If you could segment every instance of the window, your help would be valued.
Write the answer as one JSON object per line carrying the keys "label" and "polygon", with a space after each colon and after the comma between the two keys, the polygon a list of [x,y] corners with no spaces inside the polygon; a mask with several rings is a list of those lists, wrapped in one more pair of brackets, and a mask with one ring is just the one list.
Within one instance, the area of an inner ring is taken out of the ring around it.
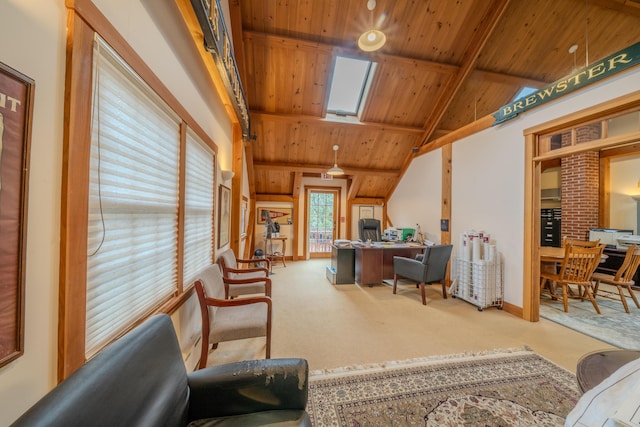
{"label": "window", "polygon": [[185,192],[184,273],[184,280],[190,280],[197,272],[213,262],[213,247],[212,242],[214,210],[214,166],[215,158],[211,150],[207,147],[191,132],[187,132]]}
{"label": "window", "polygon": [[89,357],[145,315],[156,309],[177,291],[176,265],[180,121],[166,105],[102,40],[96,38],[94,52],[94,74],[89,201],[85,352]]}
{"label": "window", "polygon": [[108,343],[155,312],[171,313],[192,295],[191,277],[195,271],[213,260],[217,146],[193,118],[114,29],[104,24],[102,15],[89,11],[81,20],[74,8],[73,31],[69,30],[65,108],[64,156],[62,182],[60,291],[58,349],[58,380],[65,379]]}
{"label": "window", "polygon": [[513,99],[513,101],[523,98],[537,91],[537,89],[532,87],[528,87],[526,86],[521,88],[521,89],[516,95]]}
{"label": "window", "polygon": [[347,115],[356,115],[359,111],[365,90],[365,86],[368,80],[372,70],[372,64],[370,61],[338,56],[336,60],[331,86],[327,110],[332,113]]}

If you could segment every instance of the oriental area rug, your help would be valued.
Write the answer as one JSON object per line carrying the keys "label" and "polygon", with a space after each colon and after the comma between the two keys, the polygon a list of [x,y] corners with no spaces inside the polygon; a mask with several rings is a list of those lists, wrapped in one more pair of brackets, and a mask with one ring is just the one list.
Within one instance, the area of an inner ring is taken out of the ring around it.
{"label": "oriental area rug", "polygon": [[598,296],[596,300],[601,311],[600,315],[596,313],[594,308],[589,301],[570,299],[568,310],[565,314],[562,300],[554,301],[545,296],[540,299],[540,316],[617,347],[625,349],[640,349],[640,311],[629,298],[628,301],[630,313],[625,312],[620,300],[612,300]]}
{"label": "oriental area rug", "polygon": [[311,372],[307,410],[315,427],[361,426],[562,426],[566,416],[573,408],[581,395],[575,376],[526,348],[499,350],[389,362],[373,366],[363,366]]}

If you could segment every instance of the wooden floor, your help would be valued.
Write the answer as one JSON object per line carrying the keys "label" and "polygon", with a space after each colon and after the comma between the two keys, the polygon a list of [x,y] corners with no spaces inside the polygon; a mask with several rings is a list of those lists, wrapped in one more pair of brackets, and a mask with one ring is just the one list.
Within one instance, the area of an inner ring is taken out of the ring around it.
{"label": "wooden floor", "polygon": [[[427,287],[427,306],[421,305],[419,290],[412,286],[399,286],[397,295],[393,295],[390,286],[361,287],[354,284],[332,286],[325,277],[325,269],[330,263],[330,259],[314,259],[309,261],[287,262],[287,266],[278,265],[273,267],[273,324],[272,357],[303,357],[307,359],[312,370],[438,355],[527,346],[548,359],[573,372],[580,357],[588,352],[613,347],[604,343],[544,319],[535,323],[528,322],[495,308],[488,308],[481,312],[468,303],[451,297],[443,299],[440,286]],[[264,357],[264,338],[220,344],[219,348],[209,354],[209,365]]]}

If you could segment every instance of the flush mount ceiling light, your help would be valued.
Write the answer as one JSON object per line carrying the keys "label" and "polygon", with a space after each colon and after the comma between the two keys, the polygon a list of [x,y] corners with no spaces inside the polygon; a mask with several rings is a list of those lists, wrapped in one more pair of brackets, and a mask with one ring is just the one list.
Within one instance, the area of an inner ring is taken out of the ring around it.
{"label": "flush mount ceiling light", "polygon": [[338,167],[337,162],[337,152],[339,148],[338,144],[333,146],[334,154],[334,166],[331,168],[326,172],[328,175],[335,176],[343,175],[344,171],[340,168]]}
{"label": "flush mount ceiling light", "polygon": [[[385,44],[386,40],[386,35],[381,31],[371,28],[363,33],[358,39],[358,47],[362,50],[367,52],[371,52],[379,49]],[[370,12],[371,11],[372,16],[376,5],[376,0],[367,0],[367,7]]]}

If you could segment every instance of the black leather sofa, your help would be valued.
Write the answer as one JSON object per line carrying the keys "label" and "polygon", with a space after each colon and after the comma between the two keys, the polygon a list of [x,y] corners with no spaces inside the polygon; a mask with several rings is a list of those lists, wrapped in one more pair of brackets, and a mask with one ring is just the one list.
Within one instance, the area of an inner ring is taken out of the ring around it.
{"label": "black leather sofa", "polygon": [[312,426],[306,411],[308,385],[308,365],[305,359],[278,359],[247,361],[206,368],[187,374],[172,322],[167,315],[156,315],[109,346],[46,395],[15,422],[13,426],[84,426],[217,426]]}

